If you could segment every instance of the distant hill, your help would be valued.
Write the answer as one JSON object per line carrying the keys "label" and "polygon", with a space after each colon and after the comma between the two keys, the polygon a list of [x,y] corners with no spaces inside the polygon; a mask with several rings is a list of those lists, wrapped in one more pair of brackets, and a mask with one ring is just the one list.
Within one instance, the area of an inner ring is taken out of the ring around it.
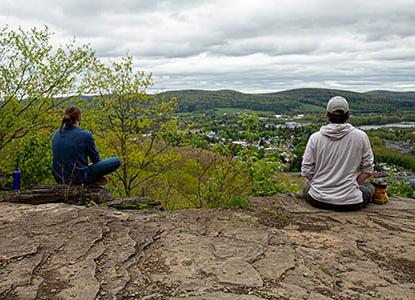
{"label": "distant hill", "polygon": [[230,108],[249,109],[259,111],[268,111],[276,113],[304,113],[324,111],[327,100],[331,97],[338,95],[345,97],[350,102],[353,113],[392,113],[402,110],[415,109],[415,92],[398,92],[377,90],[363,93],[341,90],[310,88],[303,88],[271,93],[255,94],[250,94],[229,90],[208,91],[204,90],[186,90],[168,91],[160,94],[168,98],[176,97],[179,104],[178,112],[190,112],[221,108]]}

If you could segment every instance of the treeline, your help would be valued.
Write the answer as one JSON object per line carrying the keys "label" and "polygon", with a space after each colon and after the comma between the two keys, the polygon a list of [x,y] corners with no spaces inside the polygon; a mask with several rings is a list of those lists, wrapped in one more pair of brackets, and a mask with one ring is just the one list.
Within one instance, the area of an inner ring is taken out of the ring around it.
{"label": "treeline", "polygon": [[179,99],[178,108],[178,112],[188,112],[203,111],[218,108],[233,108],[246,109],[258,111],[269,111],[276,114],[291,113],[308,113],[323,112],[329,98],[337,95],[344,96],[350,103],[354,114],[381,113],[391,113],[403,110],[412,110],[415,106],[415,92],[405,93],[386,91],[377,91],[362,93],[341,90],[321,89],[308,88],[304,89],[297,89],[274,93],[258,94],[247,94],[229,90],[210,91],[200,90],[186,90],[170,91],[162,93],[166,98],[175,97]]}
{"label": "treeline", "polygon": [[348,122],[356,126],[367,125],[377,125],[393,123],[406,122],[415,122],[415,110],[403,110],[398,113],[379,114],[375,115],[374,114],[356,115],[352,115]]}

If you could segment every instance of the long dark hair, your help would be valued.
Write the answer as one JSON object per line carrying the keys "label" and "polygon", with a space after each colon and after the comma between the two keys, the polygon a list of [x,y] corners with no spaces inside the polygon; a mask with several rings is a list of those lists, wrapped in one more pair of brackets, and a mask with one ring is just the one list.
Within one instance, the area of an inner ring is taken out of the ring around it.
{"label": "long dark hair", "polygon": [[67,108],[66,107],[62,121],[61,126],[59,130],[62,135],[62,129],[64,125],[71,126],[72,126],[78,121],[80,121],[81,113],[81,111],[79,107],[75,106],[71,106]]}

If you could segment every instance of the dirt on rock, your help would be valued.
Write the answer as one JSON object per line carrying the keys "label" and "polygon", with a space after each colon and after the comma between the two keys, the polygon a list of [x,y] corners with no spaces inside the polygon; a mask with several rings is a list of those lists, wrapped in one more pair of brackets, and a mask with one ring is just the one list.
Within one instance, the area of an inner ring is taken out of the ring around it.
{"label": "dirt on rock", "polygon": [[415,299],[415,200],[394,199],[384,206],[372,205],[360,212],[337,212],[317,210],[293,195],[282,195],[272,197],[251,199],[252,210],[205,209],[168,212],[150,211],[119,211],[108,208],[89,208],[64,204],[48,204],[36,205],[0,203],[0,299],[184,299],[205,300],[316,299]]}

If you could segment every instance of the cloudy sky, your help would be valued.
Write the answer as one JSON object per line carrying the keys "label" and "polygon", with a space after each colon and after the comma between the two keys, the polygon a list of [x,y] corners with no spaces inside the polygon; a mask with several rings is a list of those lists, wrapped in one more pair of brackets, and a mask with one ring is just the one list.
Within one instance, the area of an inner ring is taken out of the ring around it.
{"label": "cloudy sky", "polygon": [[359,0],[251,0],[177,0],[173,1],[139,0],[0,0],[0,24],[26,28],[47,25],[54,34],[54,42],[63,43],[75,35],[77,42],[91,44],[100,58],[113,59],[129,53],[134,56],[136,67],[153,73],[154,83],[153,89],[159,91],[177,89],[234,89],[247,92],[265,92],[304,87],[321,87],[364,91],[376,89],[415,90],[415,0]]}

